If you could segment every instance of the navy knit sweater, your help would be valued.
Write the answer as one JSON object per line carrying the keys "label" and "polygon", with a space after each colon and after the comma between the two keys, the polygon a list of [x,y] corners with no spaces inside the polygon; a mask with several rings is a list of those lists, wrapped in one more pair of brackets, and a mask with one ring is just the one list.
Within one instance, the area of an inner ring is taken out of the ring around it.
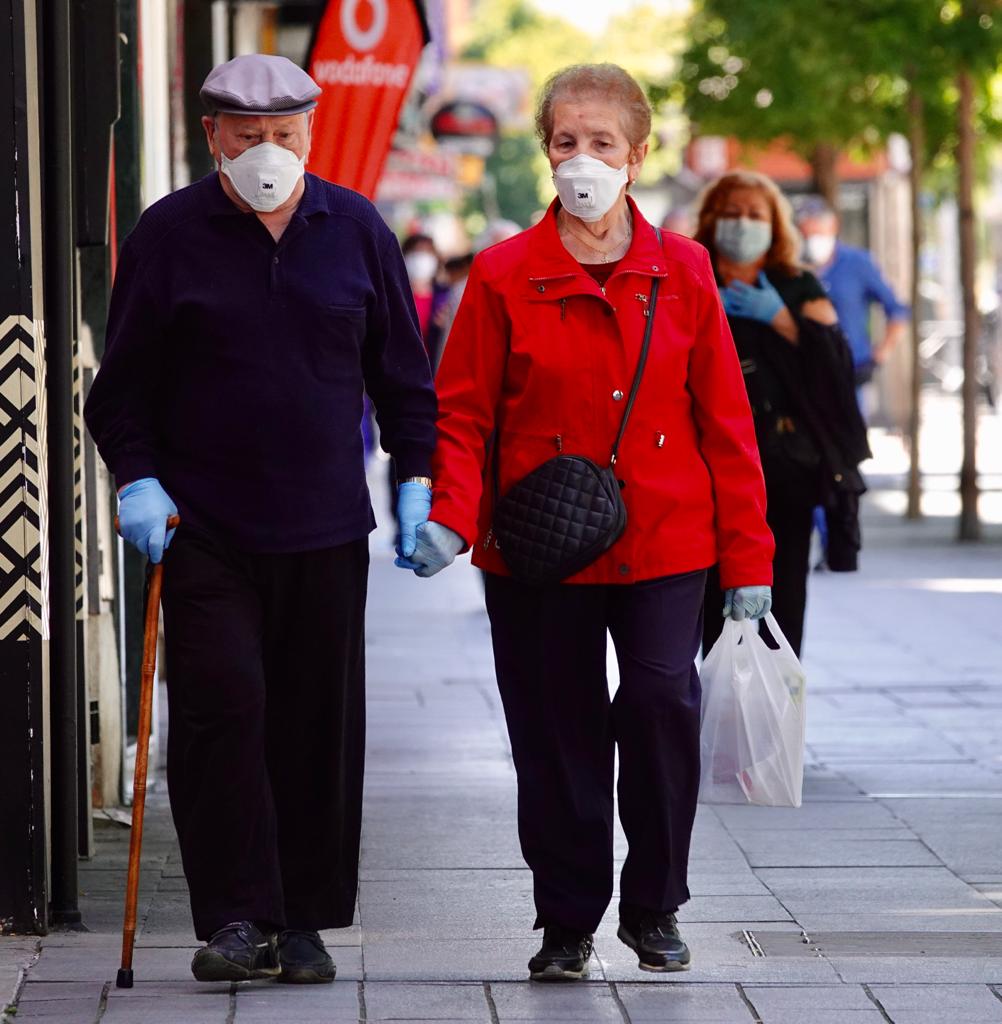
{"label": "navy knit sweater", "polygon": [[383,448],[395,458],[398,476],[429,475],[437,403],[398,242],[370,203],[360,195],[307,174],[302,202],[277,244],[255,215],[237,210],[214,173],[149,207],[123,246],[111,302],[105,355],[85,406],[86,423],[119,486],[142,477],[156,477],[177,504],[184,521],[215,532],[243,550],[287,553],[337,545],[362,537],[375,526],[364,475],[361,424],[364,388],[376,407]]}

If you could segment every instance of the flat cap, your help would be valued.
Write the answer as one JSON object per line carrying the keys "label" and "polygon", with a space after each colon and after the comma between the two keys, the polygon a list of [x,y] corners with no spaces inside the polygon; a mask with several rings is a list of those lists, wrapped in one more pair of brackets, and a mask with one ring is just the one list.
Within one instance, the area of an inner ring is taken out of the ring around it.
{"label": "flat cap", "polygon": [[224,113],[264,115],[288,115],[301,113],[314,108],[321,89],[308,73],[285,57],[261,54],[251,54],[236,57],[212,69],[206,78],[200,91],[200,97],[209,114]]}

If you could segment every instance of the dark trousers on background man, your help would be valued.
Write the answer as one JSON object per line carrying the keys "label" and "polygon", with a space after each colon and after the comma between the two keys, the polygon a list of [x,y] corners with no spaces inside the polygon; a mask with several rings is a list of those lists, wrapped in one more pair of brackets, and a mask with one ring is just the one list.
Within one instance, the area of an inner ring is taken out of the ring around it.
{"label": "dark trousers on background man", "polygon": [[182,524],[165,556],[163,600],[169,713],[168,790],[190,894],[196,936],[203,941],[228,922],[249,920],[275,927],[314,930],[351,925],[356,902],[364,758],[364,617],[368,564],[367,538],[329,549],[289,554],[253,554],[234,551],[209,534]]}
{"label": "dark trousers on background man", "polygon": [[[535,588],[495,574],[487,574],[486,599],[491,623],[496,670],[518,778],[518,827],[523,854],[533,873],[537,926],[554,925],[590,933],[596,929],[613,894],[614,752],[619,747],[619,811],[629,848],[620,883],[621,903],[653,911],[673,911],[688,898],[687,863],[699,782],[700,685],[693,661],[699,645],[705,572],[701,571],[629,585],[554,585]],[[612,635],[620,670],[620,687],[610,703],[606,673],[606,631]]]}
{"label": "dark trousers on background man", "polygon": [[[774,535],[776,547],[773,565],[772,612],[789,643],[799,657],[802,645],[806,607],[810,546],[816,494],[792,489],[781,490],[770,488],[768,492],[767,522]],[[724,598],[715,566],[707,575],[703,645],[704,658],[719,637],[723,626],[722,610]]]}

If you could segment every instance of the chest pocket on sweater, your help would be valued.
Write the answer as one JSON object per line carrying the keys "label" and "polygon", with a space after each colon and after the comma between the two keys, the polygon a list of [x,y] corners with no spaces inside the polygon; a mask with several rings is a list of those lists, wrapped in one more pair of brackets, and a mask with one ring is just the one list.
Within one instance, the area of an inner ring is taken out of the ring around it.
{"label": "chest pocket on sweater", "polygon": [[320,379],[333,380],[358,371],[361,359],[361,349],[365,337],[367,323],[365,306],[328,304],[317,309],[315,315],[319,321],[319,329],[312,333],[309,355],[313,370]]}

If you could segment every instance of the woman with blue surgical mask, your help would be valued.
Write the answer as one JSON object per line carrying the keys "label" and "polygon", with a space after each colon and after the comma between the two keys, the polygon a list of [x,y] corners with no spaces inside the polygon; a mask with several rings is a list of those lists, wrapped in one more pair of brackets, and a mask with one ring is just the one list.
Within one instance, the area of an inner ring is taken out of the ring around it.
{"label": "woman with blue surgical mask", "polygon": [[[844,545],[845,559],[840,568],[854,568],[859,545],[858,498],[864,487],[856,466],[867,455],[865,431],[853,398],[851,358],[834,309],[821,283],[797,261],[801,243],[791,224],[789,205],[772,180],[760,174],[738,171],[726,174],[706,190],[700,202],[695,239],[709,249],[723,304],[741,363],[754,419],[768,498],[768,522],[775,538],[773,613],[788,640],[799,654],[803,633],[813,509],[822,504]],[[704,622],[704,654],[720,634],[722,620],[708,613]],[[714,571],[707,578],[707,610],[719,603],[720,586]]]}

